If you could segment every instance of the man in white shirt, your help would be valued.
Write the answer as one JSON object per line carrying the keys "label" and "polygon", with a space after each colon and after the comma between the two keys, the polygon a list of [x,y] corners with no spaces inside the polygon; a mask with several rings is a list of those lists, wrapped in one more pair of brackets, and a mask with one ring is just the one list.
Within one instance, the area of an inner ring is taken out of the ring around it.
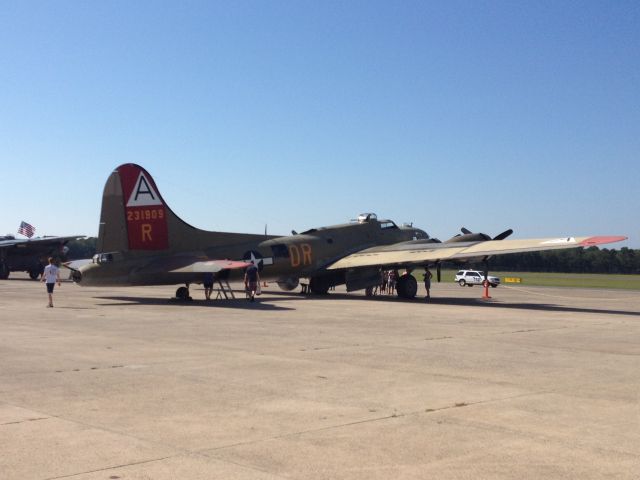
{"label": "man in white shirt", "polygon": [[46,282],[47,289],[49,301],[48,307],[53,307],[53,292],[56,281],[59,287],[61,285],[60,280],[59,273],[59,269],[54,263],[54,259],[50,256],[48,260],[49,264],[44,268],[44,272],[42,276],[42,282]]}

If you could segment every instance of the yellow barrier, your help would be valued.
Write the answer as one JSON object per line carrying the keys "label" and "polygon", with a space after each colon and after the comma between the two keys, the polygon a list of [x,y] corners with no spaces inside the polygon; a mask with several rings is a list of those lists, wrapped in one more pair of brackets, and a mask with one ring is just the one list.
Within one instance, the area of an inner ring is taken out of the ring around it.
{"label": "yellow barrier", "polygon": [[504,280],[505,283],[522,283],[522,279],[519,277],[505,277]]}

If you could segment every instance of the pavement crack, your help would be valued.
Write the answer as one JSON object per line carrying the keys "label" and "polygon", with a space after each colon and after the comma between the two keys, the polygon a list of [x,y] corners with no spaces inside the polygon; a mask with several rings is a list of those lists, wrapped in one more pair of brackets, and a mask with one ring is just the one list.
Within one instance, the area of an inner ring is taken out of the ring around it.
{"label": "pavement crack", "polygon": [[359,425],[383,421],[392,419],[396,419],[425,414],[444,411],[452,409],[461,408],[509,400],[517,398],[548,394],[547,390],[538,392],[528,393],[493,399],[483,400],[475,402],[457,402],[453,404],[437,408],[429,408],[411,412],[399,413],[395,411],[391,414],[378,417],[349,422],[293,432],[286,433],[266,438],[220,446],[213,448],[204,449],[198,452],[206,456],[206,452],[213,452],[236,447],[256,444],[268,441],[293,437],[313,433],[332,430]]}
{"label": "pavement crack", "polygon": [[44,480],[55,480],[67,478],[72,478],[77,476],[106,471],[114,469],[151,463],[160,461],[173,457],[171,456],[167,456],[159,458],[124,464],[116,465],[111,466],[98,469],[81,472],[59,476],[52,477],[48,477]]}
{"label": "pavement crack", "polygon": [[31,418],[23,420],[11,422],[4,423],[0,424],[0,426],[14,425],[19,424],[49,419],[50,417],[38,417],[36,418]]}

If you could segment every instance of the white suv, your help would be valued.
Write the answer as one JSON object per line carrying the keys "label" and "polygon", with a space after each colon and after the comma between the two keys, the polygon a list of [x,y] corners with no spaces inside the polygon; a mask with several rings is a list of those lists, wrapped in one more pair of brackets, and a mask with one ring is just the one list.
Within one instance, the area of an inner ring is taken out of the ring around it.
{"label": "white suv", "polygon": [[[466,285],[470,287],[474,285],[482,285],[484,281],[484,272],[472,270],[461,270],[457,272],[454,281],[458,283],[461,287]],[[487,278],[491,287],[497,287],[500,283],[500,277],[488,276]]]}

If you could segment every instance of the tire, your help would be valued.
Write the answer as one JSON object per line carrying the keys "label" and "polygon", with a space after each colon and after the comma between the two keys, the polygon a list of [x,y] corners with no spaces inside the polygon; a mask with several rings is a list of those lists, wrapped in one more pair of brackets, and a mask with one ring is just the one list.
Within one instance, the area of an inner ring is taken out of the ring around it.
{"label": "tire", "polygon": [[464,279],[460,279],[458,282],[459,286],[464,287],[466,285],[466,281]]}
{"label": "tire", "polygon": [[44,268],[42,265],[38,265],[38,267],[36,268],[32,268],[29,272],[29,277],[33,280],[37,280],[39,276],[43,274],[44,272]]}
{"label": "tire", "polygon": [[398,280],[396,288],[397,293],[398,297],[408,299],[414,299],[417,293],[417,281],[413,275],[403,275]]}
{"label": "tire", "polygon": [[320,295],[327,295],[330,287],[331,286],[329,282],[326,278],[318,277],[314,277],[310,279],[309,289],[313,294]]}
{"label": "tire", "polygon": [[175,294],[177,299],[182,300],[188,300],[189,298],[189,290],[186,286],[182,286],[177,289]]}
{"label": "tire", "polygon": [[492,288],[496,288],[498,285],[493,283],[491,285]]}
{"label": "tire", "polygon": [[0,279],[3,280],[4,280],[8,279],[10,272],[9,268],[8,267],[4,262],[0,262]]}

